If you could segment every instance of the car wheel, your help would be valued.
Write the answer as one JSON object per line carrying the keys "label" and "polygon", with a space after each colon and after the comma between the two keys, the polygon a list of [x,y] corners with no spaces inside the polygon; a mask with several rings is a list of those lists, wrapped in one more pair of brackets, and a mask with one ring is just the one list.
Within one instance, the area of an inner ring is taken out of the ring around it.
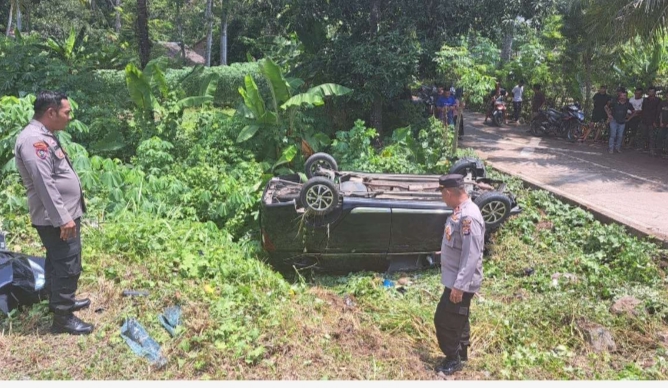
{"label": "car wheel", "polygon": [[316,215],[325,215],[333,211],[338,206],[340,194],[336,184],[327,178],[321,177],[313,177],[306,182],[302,187],[300,193],[300,199],[301,203],[305,208],[309,214]]}
{"label": "car wheel", "polygon": [[483,163],[478,159],[469,157],[467,158],[463,158],[454,163],[450,169],[448,174],[460,174],[466,177],[470,172],[473,179],[482,178],[486,178],[486,171]]}
{"label": "car wheel", "polygon": [[489,231],[496,229],[509,217],[511,208],[511,199],[506,195],[496,191],[490,191],[483,194],[476,198],[474,202],[480,209],[485,225],[486,230]]}
{"label": "car wheel", "polygon": [[320,168],[332,171],[338,171],[338,166],[336,160],[330,155],[326,153],[316,153],[308,158],[305,164],[305,172],[308,179],[318,176],[327,176],[320,172]]}

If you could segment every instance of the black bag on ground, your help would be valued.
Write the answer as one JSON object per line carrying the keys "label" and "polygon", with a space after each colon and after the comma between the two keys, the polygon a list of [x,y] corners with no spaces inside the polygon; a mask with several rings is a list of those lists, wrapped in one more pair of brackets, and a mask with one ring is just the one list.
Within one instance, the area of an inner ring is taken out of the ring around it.
{"label": "black bag on ground", "polygon": [[14,309],[20,306],[28,306],[47,299],[47,295],[45,287],[45,259],[43,258],[29,256],[18,253],[4,251],[0,251],[0,311],[7,314]]}

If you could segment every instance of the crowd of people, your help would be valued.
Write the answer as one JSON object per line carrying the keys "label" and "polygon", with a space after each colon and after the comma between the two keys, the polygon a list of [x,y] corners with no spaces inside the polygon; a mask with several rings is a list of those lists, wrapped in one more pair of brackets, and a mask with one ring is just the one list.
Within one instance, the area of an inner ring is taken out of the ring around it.
{"label": "crowd of people", "polygon": [[602,136],[607,126],[609,127],[608,153],[620,153],[623,147],[633,148],[637,151],[649,153],[651,156],[668,158],[668,93],[664,93],[664,99],[657,97],[657,89],[651,85],[646,91],[639,86],[635,89],[633,98],[629,99],[626,89],[622,88],[617,89],[616,98],[608,94],[606,85],[602,85],[599,90],[593,97],[593,108],[591,120],[582,140],[586,140],[593,131],[595,142]]}

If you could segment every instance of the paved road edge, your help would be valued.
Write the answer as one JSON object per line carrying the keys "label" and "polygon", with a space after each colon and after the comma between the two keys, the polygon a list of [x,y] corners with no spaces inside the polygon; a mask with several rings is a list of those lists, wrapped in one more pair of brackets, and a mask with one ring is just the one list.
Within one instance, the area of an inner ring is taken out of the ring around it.
{"label": "paved road edge", "polygon": [[538,181],[496,165],[492,162],[486,160],[487,164],[494,169],[505,174],[516,177],[522,181],[526,187],[533,189],[538,189],[547,191],[551,193],[560,200],[573,206],[579,207],[587,211],[592,213],[597,220],[605,224],[616,223],[625,226],[628,231],[635,236],[641,238],[645,238],[668,250],[668,236],[658,236],[651,231],[638,225],[626,221],[622,221],[609,214],[603,209],[588,205],[582,203],[582,199],[569,195],[558,189]]}

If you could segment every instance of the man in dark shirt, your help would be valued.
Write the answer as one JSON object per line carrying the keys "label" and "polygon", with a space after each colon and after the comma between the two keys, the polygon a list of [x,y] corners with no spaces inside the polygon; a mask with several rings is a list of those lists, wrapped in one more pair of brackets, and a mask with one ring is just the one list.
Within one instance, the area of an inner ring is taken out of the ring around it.
{"label": "man in dark shirt", "polygon": [[606,121],[607,115],[605,108],[612,100],[611,96],[607,94],[607,86],[602,85],[597,93],[593,97],[593,101],[592,122],[599,122]]}
{"label": "man in dark shirt", "polygon": [[660,127],[658,130],[658,143],[657,147],[659,153],[663,151],[665,157],[667,157],[666,151],[666,141],[668,137],[668,91],[666,91],[664,97],[665,99],[661,102],[660,111]]}
{"label": "man in dark shirt", "polygon": [[536,116],[541,108],[545,104],[546,100],[545,96],[541,90],[541,84],[534,84],[533,89],[534,95],[532,99],[532,120]]}
{"label": "man in dark shirt", "polygon": [[628,101],[626,93],[619,93],[618,100],[604,108],[609,118],[610,124],[609,148],[608,152],[612,154],[614,149],[617,153],[621,153],[621,147],[628,111],[633,112],[634,110],[633,106]]}
{"label": "man in dark shirt", "polygon": [[641,150],[646,150],[648,145],[651,154],[655,155],[655,140],[657,129],[659,126],[659,116],[661,100],[656,95],[656,90],[653,86],[648,89],[648,97],[644,99],[642,106],[641,118],[641,122],[639,126],[639,131],[636,143],[636,149]]}

